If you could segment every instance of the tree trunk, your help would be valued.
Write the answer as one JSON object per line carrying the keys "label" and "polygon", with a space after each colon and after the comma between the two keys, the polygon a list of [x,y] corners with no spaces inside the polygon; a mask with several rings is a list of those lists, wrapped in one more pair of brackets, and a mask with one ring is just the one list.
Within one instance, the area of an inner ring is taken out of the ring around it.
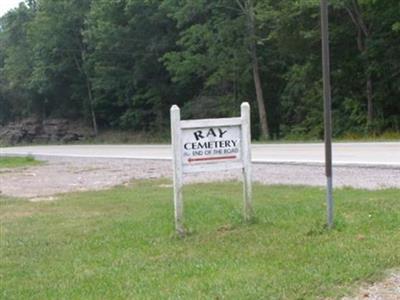
{"label": "tree trunk", "polygon": [[255,87],[257,103],[259,114],[259,118],[261,130],[261,134],[263,139],[268,139],[270,135],[269,136],[269,131],[263,93],[258,60],[256,45],[255,19],[255,14],[253,5],[252,0],[248,0],[246,3],[247,9],[247,19],[250,38],[249,46],[251,54],[253,76]]}
{"label": "tree trunk", "polygon": [[88,96],[89,102],[90,112],[92,120],[93,132],[94,136],[97,136],[98,134],[98,129],[96,117],[93,101],[92,92],[91,86],[89,80],[86,75],[86,83]]}
{"label": "tree trunk", "polygon": [[367,125],[369,128],[372,124],[374,118],[373,99],[373,92],[372,79],[370,74],[367,74],[366,90],[367,100]]}
{"label": "tree trunk", "polygon": [[264,100],[263,93],[260,76],[258,60],[256,54],[257,53],[252,53],[252,61],[253,75],[256,93],[257,103],[259,114],[260,123],[262,136],[265,140],[269,138],[269,131],[266,112]]}
{"label": "tree trunk", "polygon": [[83,64],[85,55],[84,53],[83,46],[81,46],[81,59],[82,63],[80,63],[78,58],[74,55],[72,56],[78,71],[83,75],[85,79],[89,104],[90,113],[92,121],[93,132],[94,136],[98,136],[98,131],[97,120],[94,108],[94,102],[92,93],[92,89],[89,77],[87,72]]}
{"label": "tree trunk", "polygon": [[[347,7],[345,8],[351,19],[357,29],[357,45],[358,49],[362,55],[367,56],[368,49],[367,40],[370,36],[370,31],[364,20],[358,0],[352,0],[352,7]],[[368,67],[370,63],[367,57],[365,60],[364,66],[366,77],[366,91],[365,91],[367,102],[367,127],[369,128],[372,123],[374,118],[373,87],[373,82],[372,75],[368,72]]]}

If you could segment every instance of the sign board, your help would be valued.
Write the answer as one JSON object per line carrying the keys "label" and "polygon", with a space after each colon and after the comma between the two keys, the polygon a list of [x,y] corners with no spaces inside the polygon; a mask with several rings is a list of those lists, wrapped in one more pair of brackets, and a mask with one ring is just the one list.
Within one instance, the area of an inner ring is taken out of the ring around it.
{"label": "sign board", "polygon": [[251,141],[250,130],[250,107],[248,103],[242,103],[241,108],[241,116],[236,118],[203,119],[197,120],[180,120],[180,108],[175,105],[171,107],[171,129],[173,156],[175,221],[176,229],[179,235],[184,235],[183,218],[183,200],[182,196],[183,174],[188,173],[207,171],[215,171],[237,169],[241,169],[243,174],[244,190],[244,217],[247,221],[251,216],[251,158],[250,145]]}
{"label": "sign board", "polygon": [[184,165],[188,166],[196,164],[226,161],[240,161],[241,157],[241,130],[240,126],[232,126],[230,127],[226,126],[224,127],[211,127],[187,129],[182,130],[183,161]]}

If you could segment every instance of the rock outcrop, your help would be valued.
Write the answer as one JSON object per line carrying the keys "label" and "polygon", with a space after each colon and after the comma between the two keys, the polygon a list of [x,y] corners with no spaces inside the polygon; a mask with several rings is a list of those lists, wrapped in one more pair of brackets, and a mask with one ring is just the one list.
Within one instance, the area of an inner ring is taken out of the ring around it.
{"label": "rock outcrop", "polygon": [[91,136],[91,129],[80,123],[74,122],[64,119],[49,119],[42,121],[35,119],[25,119],[20,122],[12,122],[5,126],[0,126],[0,144],[13,145],[24,143],[54,143],[58,142],[65,143],[83,140]]}

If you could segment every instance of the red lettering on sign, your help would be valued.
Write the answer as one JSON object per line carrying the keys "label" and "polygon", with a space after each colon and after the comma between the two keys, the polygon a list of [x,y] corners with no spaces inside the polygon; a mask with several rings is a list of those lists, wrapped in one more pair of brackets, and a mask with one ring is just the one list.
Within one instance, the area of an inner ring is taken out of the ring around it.
{"label": "red lettering on sign", "polygon": [[189,164],[190,162],[203,161],[209,161],[220,160],[235,159],[238,157],[234,155],[231,156],[221,156],[213,157],[195,158],[189,158],[188,160]]}

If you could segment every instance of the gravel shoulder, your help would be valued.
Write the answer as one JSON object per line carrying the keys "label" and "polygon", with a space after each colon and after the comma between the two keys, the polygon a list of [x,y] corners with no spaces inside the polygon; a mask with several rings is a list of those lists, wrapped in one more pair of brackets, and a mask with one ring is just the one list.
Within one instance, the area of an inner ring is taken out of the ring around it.
{"label": "gravel shoulder", "polygon": [[[45,157],[46,163],[42,165],[33,167],[12,169],[0,169],[0,190],[3,195],[29,198],[50,196],[60,193],[78,191],[106,189],[116,185],[124,184],[136,179],[172,178],[172,166],[170,161],[162,160],[105,159],[99,158],[67,158]],[[255,163],[253,167],[253,180],[265,184],[275,184],[321,186],[325,186],[324,168],[318,165],[278,164],[279,163],[260,164]],[[349,187],[369,189],[400,188],[400,168],[356,167],[335,167],[334,172],[334,187]],[[242,177],[239,170],[214,173],[201,173],[185,175],[184,179],[186,183],[199,182],[233,180],[238,180]]]}

